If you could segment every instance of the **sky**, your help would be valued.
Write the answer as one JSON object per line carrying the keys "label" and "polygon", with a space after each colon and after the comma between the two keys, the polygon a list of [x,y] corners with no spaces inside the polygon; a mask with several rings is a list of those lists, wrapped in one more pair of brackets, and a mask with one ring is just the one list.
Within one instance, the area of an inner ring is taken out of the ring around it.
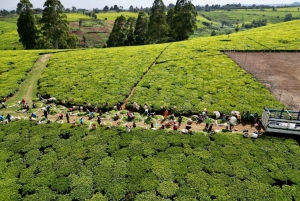
{"label": "sky", "polygon": [[[65,8],[71,8],[73,5],[77,8],[84,8],[88,9],[97,8],[102,9],[106,5],[110,7],[114,5],[123,6],[124,9],[128,9],[130,5],[141,7],[141,6],[146,7],[151,7],[154,0],[60,0]],[[241,0],[237,1],[223,0],[192,0],[194,5],[218,4],[222,5],[234,3],[248,4],[252,5],[253,4],[290,4],[298,0],[263,0],[265,1],[259,0]],[[16,9],[17,5],[21,0],[0,0],[0,9],[12,10]],[[30,0],[34,8],[43,8],[43,5],[46,0]],[[177,0],[165,0],[163,1],[166,6],[171,3],[175,4]]]}

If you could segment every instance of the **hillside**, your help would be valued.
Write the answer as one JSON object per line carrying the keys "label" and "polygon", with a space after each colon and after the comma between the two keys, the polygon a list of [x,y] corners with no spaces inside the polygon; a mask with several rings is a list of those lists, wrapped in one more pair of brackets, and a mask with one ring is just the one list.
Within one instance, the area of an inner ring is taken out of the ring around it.
{"label": "hillside", "polygon": [[[71,61],[67,62],[67,57],[63,55],[55,55],[50,59],[49,68],[44,72],[40,81],[39,88],[44,95],[56,96],[59,100],[75,104],[88,104],[102,106],[107,103],[110,109],[119,101],[123,102],[127,96],[131,93],[131,89],[135,88],[133,96],[129,99],[129,103],[148,104],[153,105],[154,110],[159,110],[162,105],[169,107],[176,106],[179,112],[197,112],[207,107],[210,111],[219,110],[228,112],[232,110],[247,111],[259,111],[265,104],[274,107],[282,107],[265,88],[220,51],[224,49],[229,50],[267,51],[276,46],[276,50],[296,50],[300,42],[292,37],[298,34],[300,20],[276,25],[272,25],[254,30],[225,36],[194,39],[177,43],[157,45],[113,48],[98,50],[81,50],[67,54]],[[104,97],[99,99],[92,91],[109,91],[110,94],[119,93],[118,96],[114,95],[109,99]],[[115,89],[117,81],[121,83],[124,78],[131,79],[133,83],[122,84],[123,88],[122,93]],[[74,96],[79,93],[69,89],[80,90],[86,88],[92,92],[82,93],[79,100]],[[76,74],[85,76],[90,75],[90,77],[82,78],[80,87],[73,84],[77,82]],[[148,63],[142,65],[140,57],[144,54],[148,55],[142,60]],[[132,74],[132,70],[136,73],[137,69],[142,70],[140,75]],[[284,29],[286,35],[279,39]],[[60,85],[56,85],[56,78],[60,81]],[[94,61],[87,66],[88,60]],[[107,79],[102,79],[100,75],[104,75]],[[233,94],[239,93],[238,98]],[[48,79],[55,75],[55,79]],[[119,70],[113,70],[116,66]],[[128,73],[122,73],[124,69]],[[267,33],[268,39],[264,38]],[[246,87],[247,91],[241,89]],[[98,64],[96,58],[99,57]],[[60,94],[65,94],[62,98]]]}
{"label": "hillside", "polygon": [[23,48],[21,43],[17,40],[19,40],[18,32],[17,31],[17,27],[15,22],[1,21],[0,19],[0,49],[3,50],[21,49]]}
{"label": "hillside", "polygon": [[[196,113],[207,107],[211,111],[219,110],[228,113],[233,110],[244,111],[260,112],[262,107],[266,105],[276,108],[282,108],[282,104],[277,101],[265,87],[220,51],[224,50],[239,51],[250,51],[297,50],[300,42],[296,37],[299,32],[299,21],[293,21],[251,30],[226,36],[221,36],[195,39],[176,43],[156,45],[101,49],[79,50],[63,53],[57,53],[52,56],[38,83],[38,90],[45,97],[55,96],[60,103],[76,105],[86,105],[111,108],[118,102],[123,102],[132,93],[128,103],[128,107],[135,102],[141,105],[148,104],[152,106],[154,110],[159,111],[162,105],[171,108],[177,106],[177,112],[190,113]],[[4,76],[5,83],[11,87],[22,80],[15,81]],[[15,92],[11,90],[1,94],[7,96]],[[22,55],[23,51],[14,51],[15,55]],[[13,65],[17,68],[23,68],[23,65]]]}
{"label": "hillside", "polygon": [[[210,36],[214,30],[216,35],[221,35],[228,34],[236,32],[236,27],[238,27],[238,30],[241,31],[249,30],[250,27],[255,28],[262,25],[264,20],[268,24],[275,24],[280,23],[285,21],[286,15],[291,14],[293,19],[300,19],[300,12],[295,8],[278,8],[277,11],[272,11],[272,9],[237,9],[223,10],[203,11],[199,12],[199,16],[197,20],[198,29],[193,37],[204,36]],[[205,19],[199,19],[203,17]]]}
{"label": "hillside", "polygon": [[[56,97],[55,106],[50,111],[51,118],[55,118],[58,112],[68,112],[70,107],[79,105],[92,110],[96,107],[110,114],[102,114],[101,118],[106,119],[117,113],[125,117],[128,110],[136,112],[136,121],[144,126],[128,129],[123,124],[115,127],[110,124],[95,125],[95,118],[88,122],[87,112],[74,111],[78,114],[77,119],[83,117],[85,122],[81,125],[51,123],[23,120],[0,125],[0,200],[22,200],[26,201],[43,200],[116,200],[135,201],[156,200],[161,201],[212,200],[299,200],[300,181],[299,144],[288,136],[264,136],[258,139],[244,138],[242,134],[225,132],[210,133],[193,130],[189,135],[167,129],[152,130],[146,128],[154,118],[149,117],[144,122],[138,113],[143,111],[143,106],[147,103],[151,112],[156,111],[161,121],[162,106],[177,114],[189,115],[202,112],[205,107],[211,116],[215,109],[227,115],[233,110],[255,112],[261,113],[263,107],[281,108],[286,106],[279,102],[263,84],[227,56],[226,52],[243,52],[247,55],[253,52],[287,54],[289,50],[298,58],[300,20],[296,20],[223,36],[196,38],[181,42],[142,46],[95,49],[55,50],[0,50],[0,74],[1,86],[0,97],[10,97],[6,103],[9,108],[0,110],[1,114],[5,114],[9,111],[21,112],[22,108],[17,105],[18,100],[25,97],[30,104],[34,101],[39,107],[22,114],[28,118],[32,112],[41,113],[39,106],[46,106],[35,98],[35,92],[39,93],[45,98]],[[127,110],[111,111],[118,101],[123,103]],[[247,64],[247,56],[240,58]],[[139,103],[140,109],[132,108]],[[86,129],[94,125],[94,129]]]}

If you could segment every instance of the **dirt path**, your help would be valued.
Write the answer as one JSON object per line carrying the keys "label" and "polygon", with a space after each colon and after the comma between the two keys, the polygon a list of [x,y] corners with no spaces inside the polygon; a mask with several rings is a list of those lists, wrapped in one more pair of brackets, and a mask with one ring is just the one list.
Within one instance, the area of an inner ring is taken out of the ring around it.
{"label": "dirt path", "polygon": [[41,75],[48,61],[52,54],[47,54],[40,56],[40,57],[35,63],[32,70],[29,72],[27,76],[25,81],[23,81],[20,85],[19,91],[12,97],[9,99],[8,100],[8,104],[15,103],[16,103],[22,99],[23,98],[27,101],[32,101],[33,98],[36,97],[37,87],[37,82]]}
{"label": "dirt path", "polygon": [[[36,97],[37,89],[37,83],[46,65],[52,54],[44,54],[46,55],[41,55],[37,61],[35,63],[32,69],[27,75],[26,79],[20,84],[19,91],[12,97],[8,99],[6,105],[10,106],[15,104],[23,98],[29,103],[32,103],[32,100]],[[16,108],[14,107],[8,107],[8,108],[1,111],[2,114],[5,114],[18,115],[16,112]]]}
{"label": "dirt path", "polygon": [[138,84],[135,84],[131,91],[129,95],[124,101],[123,105],[121,107],[122,111],[123,110],[125,109],[127,104],[134,92],[136,88],[136,87],[151,69],[152,67],[156,65],[157,61],[164,52],[171,44],[171,43],[165,47],[162,51],[156,58],[153,63],[149,66],[147,70],[141,78],[137,83]]}
{"label": "dirt path", "polygon": [[128,102],[130,98],[133,94],[136,88],[137,87],[133,87],[129,95],[125,100],[122,106],[121,107],[122,111],[123,110],[125,109]]}

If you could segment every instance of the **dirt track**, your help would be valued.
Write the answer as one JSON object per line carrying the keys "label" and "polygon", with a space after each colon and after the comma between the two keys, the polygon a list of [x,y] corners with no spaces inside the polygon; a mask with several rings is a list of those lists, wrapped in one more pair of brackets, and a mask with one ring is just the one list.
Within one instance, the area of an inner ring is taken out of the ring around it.
{"label": "dirt track", "polygon": [[285,52],[279,53],[247,52],[249,53],[241,52],[227,52],[226,54],[232,59],[241,67],[251,74],[259,81],[279,100],[287,106],[295,110],[300,110],[300,97],[299,93],[300,89],[300,53],[289,53]]}

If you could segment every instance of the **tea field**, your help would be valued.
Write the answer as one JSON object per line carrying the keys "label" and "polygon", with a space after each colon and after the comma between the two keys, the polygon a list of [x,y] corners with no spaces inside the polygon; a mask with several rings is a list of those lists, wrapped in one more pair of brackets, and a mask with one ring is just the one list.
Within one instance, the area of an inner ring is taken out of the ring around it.
{"label": "tea field", "polygon": [[76,21],[77,22],[82,19],[83,20],[88,19],[86,20],[91,20],[91,17],[88,16],[81,13],[68,13],[66,14],[68,22],[72,22]]}
{"label": "tea field", "polygon": [[273,200],[299,200],[300,180],[299,172],[300,166],[298,158],[300,150],[296,142],[291,139],[275,137],[262,138],[254,140],[235,134],[216,134],[212,136],[202,133],[195,133],[191,135],[185,135],[175,132],[171,132],[134,129],[129,133],[125,131],[124,127],[112,128],[107,130],[103,127],[93,131],[88,131],[81,127],[70,128],[67,124],[34,125],[28,121],[21,121],[0,127],[0,200],[22,200],[26,201],[43,200],[167,200]]}
{"label": "tea field", "polygon": [[8,50],[19,49],[17,50],[23,49],[23,47],[21,43],[19,41],[19,36],[17,30],[17,24],[9,21],[1,21],[0,19],[0,50]]}
{"label": "tea field", "polygon": [[18,90],[19,90],[19,84],[26,79],[26,74],[30,71],[33,66],[34,62],[39,58],[39,56],[38,52],[34,51],[10,51],[6,50],[8,51],[0,51],[1,52],[0,63],[0,97],[4,97],[11,96]]}
{"label": "tea field", "polygon": [[246,23],[244,24],[250,23],[254,20],[267,20],[268,23],[273,24],[284,22],[284,19],[287,14],[292,14],[293,18],[299,19],[300,17],[300,13],[299,11],[295,11],[295,8],[278,8],[278,11],[273,12],[270,8],[262,11],[257,9],[252,10],[252,9],[245,10],[247,9],[239,9],[227,11],[223,10],[224,11],[203,12],[205,11],[199,13],[203,14],[208,17],[211,18],[211,21],[220,22],[221,20],[225,20],[231,23],[231,24],[240,23],[238,24]]}
{"label": "tea field", "polygon": [[116,18],[122,15],[124,15],[126,18],[133,17],[137,18],[138,17],[138,13],[130,12],[100,12],[102,13],[97,13],[97,19],[105,20],[103,19],[105,19],[109,21],[115,21]]}
{"label": "tea field", "polygon": [[107,107],[112,108],[118,101],[122,102],[130,94],[131,90],[145,74],[156,58],[167,46],[167,44],[157,45],[129,47],[123,48],[99,49],[85,50],[55,54],[50,60],[47,67],[40,78],[38,88],[41,94],[45,96],[55,96],[60,101],[67,104],[89,105],[101,107],[108,103]]}
{"label": "tea field", "polygon": [[[273,25],[227,36],[222,36],[191,40],[170,45],[158,60],[157,64],[145,77],[139,84],[130,100],[132,102],[146,102],[153,105],[156,110],[163,104],[169,107],[176,106],[178,111],[183,112],[190,111],[194,113],[204,108],[209,108],[210,111],[218,110],[228,113],[233,110],[260,112],[263,105],[269,105],[269,107],[279,108],[284,106],[277,102],[267,89],[250,75],[235,64],[231,59],[219,52],[220,49],[235,51],[259,51],[288,50],[299,50],[300,44],[298,37],[300,20],[278,25]],[[284,31],[286,36],[280,37]],[[151,100],[147,98],[150,94]]]}
{"label": "tea field", "polygon": [[274,98],[264,86],[258,82],[225,55],[217,52],[198,52],[195,50],[187,50],[187,46],[178,44],[174,44],[166,50],[159,63],[153,67],[151,71],[147,74],[138,86],[130,100],[131,102],[146,103],[153,105],[155,110],[159,110],[162,104],[169,108],[176,106],[178,112],[187,113],[196,113],[206,108],[210,111],[221,111],[228,114],[233,110],[259,112],[264,105],[268,105],[272,108],[282,107],[283,105],[277,102]]}
{"label": "tea field", "polygon": [[[160,129],[155,131],[137,127],[128,132],[124,126],[100,127],[94,130],[87,130],[85,126],[74,126],[55,123],[38,125],[30,121],[21,120],[0,126],[0,200],[22,200],[26,201],[43,200],[156,200],[161,201],[204,200],[300,200],[300,163],[299,159],[300,149],[296,141],[287,137],[266,136],[257,139],[245,138],[239,133],[218,133],[211,135],[200,132],[194,132],[187,134]],[[141,105],[146,103],[156,111],[160,110],[162,105],[168,108],[177,107],[175,112],[187,114],[200,112],[206,107],[211,114],[215,109],[228,114],[233,110],[256,112],[260,113],[263,106],[282,108],[283,104],[277,101],[266,88],[224,54],[222,50],[233,51],[275,51],[298,50],[300,20],[298,20],[227,35],[214,37],[193,39],[176,43],[143,46],[80,50],[42,50],[34,51],[12,50],[0,51],[0,97],[13,95],[19,88],[19,84],[26,79],[27,74],[41,54],[49,52],[53,53],[38,82],[38,92],[45,97],[55,96],[58,102],[67,105],[97,106],[109,110],[117,103],[129,98],[127,108],[135,102]],[[11,26],[0,21],[9,30]],[[73,16],[76,21],[78,16]]]}
{"label": "tea field", "polygon": [[[275,108],[280,108],[284,106],[276,100],[267,89],[220,51],[220,50],[261,51],[268,51],[276,46],[276,50],[289,48],[296,50],[300,42],[297,38],[300,21],[294,21],[276,25],[269,25],[265,27],[231,35],[196,39],[176,43],[160,45],[92,50],[81,50],[70,53],[60,53],[53,56],[39,81],[39,91],[45,96],[54,96],[65,103],[103,107],[106,102],[110,108],[118,102],[123,102],[130,93],[131,89],[136,86],[133,94],[128,103],[149,104],[157,111],[164,105],[170,108],[177,106],[177,112],[188,113],[194,113],[206,108],[210,111],[218,110],[228,113],[233,110],[259,112],[266,105]],[[156,59],[156,65],[149,68]],[[286,35],[279,39],[282,32]]]}

